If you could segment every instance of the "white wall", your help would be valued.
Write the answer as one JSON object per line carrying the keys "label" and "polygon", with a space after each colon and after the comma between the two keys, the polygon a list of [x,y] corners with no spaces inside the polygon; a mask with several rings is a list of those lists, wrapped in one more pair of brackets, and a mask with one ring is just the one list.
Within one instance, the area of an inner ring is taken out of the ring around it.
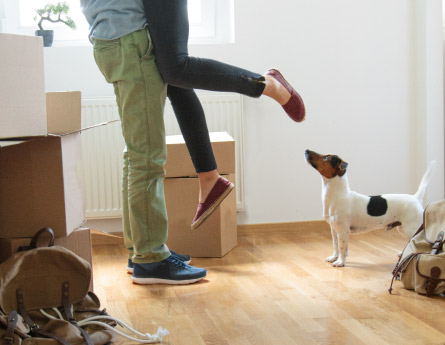
{"label": "white wall", "polygon": [[[349,180],[352,189],[370,195],[385,193],[415,193],[428,160],[436,159],[439,163],[429,190],[429,202],[444,197],[442,38],[441,16],[435,14],[441,4],[440,0],[423,1],[419,0],[275,0],[272,7],[270,0],[235,1],[236,44],[227,45],[196,45],[190,47],[190,54],[213,58],[261,73],[271,67],[278,67],[300,92],[307,106],[307,120],[303,123],[297,124],[288,119],[280,106],[267,98],[245,99],[245,186],[247,211],[239,214],[238,224],[289,222],[321,219],[321,183],[319,174],[304,161],[304,152],[307,148],[323,153],[336,153],[349,162]],[[106,84],[94,64],[91,47],[54,47],[45,49],[46,86],[48,91],[63,90],[81,90],[85,97],[113,95],[112,87]]]}
{"label": "white wall", "polygon": [[5,13],[3,1],[1,0],[0,1],[0,32],[3,32],[4,30]]}

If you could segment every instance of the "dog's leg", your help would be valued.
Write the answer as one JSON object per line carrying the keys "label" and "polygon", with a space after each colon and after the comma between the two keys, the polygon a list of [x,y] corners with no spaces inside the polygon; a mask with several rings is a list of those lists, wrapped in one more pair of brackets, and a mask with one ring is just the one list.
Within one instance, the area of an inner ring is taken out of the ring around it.
{"label": "dog's leg", "polygon": [[342,267],[345,265],[346,259],[348,252],[349,232],[350,231],[340,231],[342,232],[337,232],[338,236],[339,255],[337,259],[337,260],[332,263],[332,266],[337,267]]}
{"label": "dog's leg", "polygon": [[333,226],[331,224],[331,233],[333,244],[333,254],[325,259],[326,261],[331,263],[337,260],[339,254],[338,243],[338,239],[337,234]]}

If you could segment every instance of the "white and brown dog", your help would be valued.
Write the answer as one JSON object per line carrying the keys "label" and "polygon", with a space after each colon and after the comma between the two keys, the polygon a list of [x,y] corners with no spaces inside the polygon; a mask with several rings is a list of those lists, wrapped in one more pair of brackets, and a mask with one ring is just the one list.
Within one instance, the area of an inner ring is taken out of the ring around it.
{"label": "white and brown dog", "polygon": [[324,219],[330,224],[333,243],[333,254],[325,259],[334,266],[341,267],[345,265],[348,248],[349,234],[381,229],[390,230],[397,226],[407,239],[411,238],[421,225],[423,221],[423,199],[435,162],[430,163],[417,191],[414,195],[402,194],[385,194],[377,196],[366,196],[350,190],[346,173],[348,164],[339,157],[331,154],[323,155],[306,149],[305,155],[306,161],[322,175],[322,191],[323,213]]}

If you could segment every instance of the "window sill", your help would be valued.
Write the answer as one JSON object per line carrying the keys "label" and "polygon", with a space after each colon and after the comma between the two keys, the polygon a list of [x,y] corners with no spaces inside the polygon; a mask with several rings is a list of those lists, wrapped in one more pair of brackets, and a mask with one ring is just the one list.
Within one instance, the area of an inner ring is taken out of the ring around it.
{"label": "window sill", "polygon": [[[50,48],[55,47],[53,48],[64,47],[84,47],[93,46],[89,40],[54,40],[52,47],[45,47],[46,48]],[[207,45],[227,45],[234,44],[234,41],[223,40],[219,40],[203,38],[203,39],[194,38],[190,40],[189,45],[194,46],[194,45],[198,46]]]}
{"label": "window sill", "polygon": [[44,48],[49,48],[56,47],[54,48],[61,47],[81,47],[92,46],[92,44],[87,40],[55,40],[52,45],[52,47],[46,47]]}

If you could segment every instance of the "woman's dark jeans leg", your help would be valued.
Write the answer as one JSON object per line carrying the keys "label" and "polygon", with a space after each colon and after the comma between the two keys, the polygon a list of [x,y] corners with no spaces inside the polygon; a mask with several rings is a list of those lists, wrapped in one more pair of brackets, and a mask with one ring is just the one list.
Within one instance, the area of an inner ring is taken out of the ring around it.
{"label": "woman's dark jeans leg", "polygon": [[178,87],[219,91],[234,92],[253,97],[259,97],[262,93],[266,84],[262,83],[265,79],[262,75],[214,60],[188,56],[188,49],[189,27],[187,5],[187,0],[143,0],[149,29],[153,42],[157,64],[161,74],[167,83]]}
{"label": "woman's dark jeans leg", "polygon": [[170,101],[185,141],[196,171],[197,173],[211,171],[216,169],[217,165],[213,153],[210,141],[208,130],[204,113],[202,106],[196,94],[193,89],[179,88],[168,84],[167,95]]}
{"label": "woman's dark jeans leg", "polygon": [[172,104],[179,125],[185,140],[195,168],[197,172],[204,172],[216,169],[216,164],[209,138],[206,121],[202,107],[193,89],[203,89],[215,91],[235,92],[253,97],[259,97],[263,92],[265,85],[263,76],[240,68],[209,59],[189,57],[188,50],[189,26],[187,8],[187,0],[143,0],[150,34],[153,42],[156,61],[161,75],[168,84],[168,96]]}

